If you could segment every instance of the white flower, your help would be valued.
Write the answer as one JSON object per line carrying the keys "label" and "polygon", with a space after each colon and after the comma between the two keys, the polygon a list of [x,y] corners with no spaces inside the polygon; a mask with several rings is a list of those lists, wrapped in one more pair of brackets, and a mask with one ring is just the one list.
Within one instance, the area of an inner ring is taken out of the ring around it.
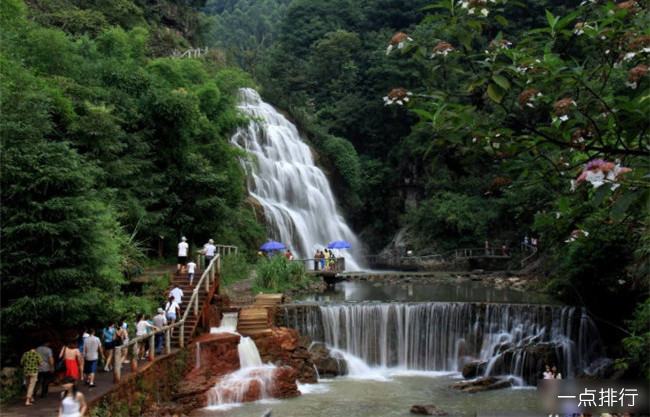
{"label": "white flower", "polygon": [[605,176],[602,171],[588,171],[585,180],[591,183],[594,188],[598,188],[604,184],[605,182]]}
{"label": "white flower", "polygon": [[562,216],[561,212],[556,212],[555,215],[556,215],[556,219],[562,218],[560,217]]}
{"label": "white flower", "polygon": [[636,53],[632,52],[627,52],[629,53],[626,53],[623,59],[626,60],[630,60],[636,56]]}
{"label": "white flower", "polygon": [[631,89],[636,89],[637,87],[637,83],[635,82],[627,82],[624,84],[628,87],[633,88]]}
{"label": "white flower", "polygon": [[559,119],[562,121],[567,121],[569,118],[569,116],[565,114],[565,115],[560,116]]}
{"label": "white flower", "polygon": [[481,10],[481,13],[486,17],[488,16],[489,12],[489,10],[485,8]]}
{"label": "white flower", "polygon": [[468,9],[469,3],[468,1],[467,1],[461,1],[460,4],[461,7],[466,9],[467,7]]}
{"label": "white flower", "polygon": [[474,14],[475,10],[476,9],[472,8],[468,10],[468,15],[470,15]]}

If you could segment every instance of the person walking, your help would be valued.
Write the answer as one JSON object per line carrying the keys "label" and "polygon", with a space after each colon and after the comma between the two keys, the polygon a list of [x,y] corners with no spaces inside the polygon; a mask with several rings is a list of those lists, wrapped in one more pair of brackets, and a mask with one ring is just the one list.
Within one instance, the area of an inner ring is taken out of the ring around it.
{"label": "person walking", "polygon": [[197,264],[192,260],[191,260],[187,263],[188,273],[188,277],[190,281],[190,285],[192,286],[195,273],[195,268],[196,270]]}
{"label": "person walking", "polygon": [[[153,317],[152,321],[154,326],[161,328],[165,327],[167,324],[167,320],[164,313],[165,313],[163,308],[158,308],[157,311],[158,314]],[[160,332],[155,335],[156,341],[156,354],[161,354],[162,350],[164,337],[164,333]]]}
{"label": "person walking", "polygon": [[75,379],[71,377],[66,377],[62,379],[63,395],[62,401],[58,411],[58,417],[80,417],[86,415],[87,405],[84,395],[78,391],[75,383]]}
{"label": "person walking", "polygon": [[40,381],[41,388],[41,392],[40,397],[43,398],[48,397],[49,385],[52,373],[54,370],[54,358],[52,349],[50,347],[50,341],[44,341],[36,350],[42,358],[42,363],[38,369],[38,381]]}
{"label": "person walking", "polygon": [[85,340],[83,349],[84,367],[84,373],[86,377],[86,384],[92,388],[96,386],[94,380],[98,365],[99,356],[104,360],[104,352],[99,338],[95,336],[95,330],[91,328],[89,332],[90,336]]}
{"label": "person walking", "polygon": [[180,309],[180,307],[182,303],[182,299],[184,294],[183,290],[177,286],[170,291],[169,296],[173,296],[175,301],[178,305]]}
{"label": "person walking", "polygon": [[112,362],[114,352],[115,342],[115,335],[116,331],[114,323],[110,323],[107,328],[103,329],[104,347],[104,351],[106,352],[107,356],[106,362],[104,367],[104,371],[108,372],[112,370]]}
{"label": "person walking", "polygon": [[[172,325],[174,324],[178,316],[180,316],[180,308],[173,295],[170,296],[164,310],[169,324]],[[173,336],[173,327],[170,331],[170,336]]]}
{"label": "person walking", "polygon": [[205,268],[207,269],[215,255],[216,251],[216,247],[214,243],[213,239],[209,239],[208,244],[207,242],[204,246],[203,252],[205,259]]}
{"label": "person walking", "polygon": [[[148,329],[158,330],[158,328],[148,322],[144,314],[140,314],[137,319],[136,328],[136,338],[146,335],[148,333]],[[145,359],[146,342],[140,341],[136,350],[136,358]]]}
{"label": "person walking", "polygon": [[70,376],[76,379],[81,379],[81,374],[80,369],[82,365],[82,357],[80,352],[75,342],[71,341],[68,345],[64,345],[59,355],[59,359],[63,359],[65,363],[66,368],[64,376]]}
{"label": "person walking", "polygon": [[23,374],[27,384],[27,389],[25,406],[29,406],[33,405],[34,401],[33,395],[37,380],[39,368],[43,361],[40,355],[35,348],[32,348],[24,353],[20,361],[21,366],[23,366]]}
{"label": "person walking", "polygon": [[179,274],[181,272],[181,268],[183,268],[186,266],[187,262],[189,246],[187,240],[184,235],[178,245],[177,260],[177,269],[176,274]]}

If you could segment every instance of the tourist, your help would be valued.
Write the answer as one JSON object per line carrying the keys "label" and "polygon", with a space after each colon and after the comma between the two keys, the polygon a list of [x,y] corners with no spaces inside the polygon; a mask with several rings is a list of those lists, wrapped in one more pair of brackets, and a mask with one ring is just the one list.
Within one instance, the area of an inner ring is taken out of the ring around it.
{"label": "tourist", "polygon": [[485,251],[485,255],[489,255],[489,251],[490,247],[489,242],[490,241],[486,240],[484,245]]}
{"label": "tourist", "polygon": [[183,290],[177,286],[170,291],[169,296],[173,296],[175,300],[179,307],[182,305],[182,298],[184,294]]}
{"label": "tourist", "polygon": [[59,359],[63,359],[66,367],[64,377],[67,376],[73,377],[75,379],[80,379],[81,375],[80,369],[83,363],[81,354],[74,342],[70,342],[68,346],[64,345],[59,355]]}
{"label": "tourist", "polygon": [[[128,344],[129,340],[128,325],[126,321],[126,317],[122,317],[119,322],[119,329],[118,327],[119,336],[122,341],[122,345]],[[121,360],[122,364],[131,362],[128,359],[128,348],[123,350],[124,353]]]}
{"label": "tourist", "polygon": [[[325,267],[326,266],[328,270],[330,265],[330,260],[331,254],[329,250],[328,249],[324,249],[324,264],[323,266]],[[324,269],[326,268],[322,268]]]}
{"label": "tourist", "polygon": [[[139,314],[136,325],[136,338],[146,335],[149,329],[158,330],[153,324],[148,323],[144,314]],[[136,355],[141,359],[145,359],[145,352],[146,350],[145,341],[138,342],[138,347],[136,351]]]}
{"label": "tourist", "polygon": [[562,379],[562,377],[561,373],[558,372],[558,369],[556,365],[553,365],[551,368],[552,376],[553,374],[553,379]]}
{"label": "tourist", "polygon": [[533,249],[534,252],[538,251],[537,250],[537,244],[538,242],[537,238],[533,237],[532,239],[531,237],[531,245]]}
{"label": "tourist", "polygon": [[64,390],[63,398],[58,413],[58,417],[79,417],[84,416],[87,410],[87,406],[84,395],[76,389],[75,379],[71,377],[65,377],[62,381],[63,385],[62,386]]}
{"label": "tourist", "polygon": [[527,248],[529,245],[529,239],[528,234],[526,234],[523,241],[523,243]]}
{"label": "tourist", "polygon": [[104,346],[104,350],[107,355],[106,363],[105,364],[104,371],[108,372],[112,369],[111,362],[113,358],[114,348],[115,345],[114,340],[116,330],[115,329],[115,324],[111,323],[107,328],[103,329]]}
{"label": "tourist", "polygon": [[178,245],[177,268],[176,274],[178,274],[182,271],[180,269],[185,267],[187,263],[189,246],[187,243],[187,239],[184,235]]}
{"label": "tourist", "polygon": [[325,268],[326,258],[325,260],[325,255],[324,251],[320,251],[320,257],[319,255],[320,260],[321,270],[324,270]]}
{"label": "tourist", "polygon": [[80,352],[83,350],[83,344],[86,338],[89,336],[88,329],[87,327],[84,327],[83,331],[81,332],[81,336],[79,341],[78,348]]}
{"label": "tourist", "polygon": [[43,362],[41,355],[37,352],[35,348],[32,348],[24,353],[21,358],[20,363],[24,370],[23,375],[27,384],[26,400],[25,405],[28,406],[33,405],[34,400],[33,395],[38,376],[39,368]]}
{"label": "tourist", "polygon": [[205,258],[205,268],[207,269],[215,255],[216,251],[216,247],[214,243],[213,239],[209,239],[208,243],[205,244],[203,249],[203,253]]}
{"label": "tourist", "polygon": [[42,363],[38,369],[38,381],[40,381],[41,388],[41,392],[40,397],[43,398],[47,397],[49,389],[49,385],[52,373],[54,370],[54,361],[53,352],[50,346],[50,342],[45,340],[36,350],[42,358]]}
{"label": "tourist", "polygon": [[506,244],[505,243],[502,247],[502,253],[504,256],[508,256],[508,249]]}
{"label": "tourist", "polygon": [[545,365],[545,370],[543,373],[543,379],[553,379],[553,374],[549,365]]}
{"label": "tourist", "polygon": [[188,276],[190,281],[190,285],[192,286],[195,273],[195,269],[197,265],[193,260],[190,260],[187,264],[188,272]]}
{"label": "tourist", "polygon": [[[153,317],[152,321],[154,326],[161,328],[167,326],[167,320],[164,313],[165,313],[163,308],[158,308],[157,311],[158,314]],[[156,341],[156,354],[161,354],[162,350],[163,343],[164,337],[164,333],[161,332],[155,335]]]}
{"label": "tourist", "polygon": [[[173,295],[170,296],[164,310],[169,324],[172,325],[176,322],[176,318],[180,316],[180,308]],[[173,327],[170,331],[170,334],[173,335]]]}
{"label": "tourist", "polygon": [[104,352],[99,339],[95,334],[95,330],[91,328],[89,332],[90,336],[85,340],[83,348],[84,368],[84,374],[86,378],[86,384],[93,389],[96,386],[94,380],[98,365],[99,356],[104,360]]}

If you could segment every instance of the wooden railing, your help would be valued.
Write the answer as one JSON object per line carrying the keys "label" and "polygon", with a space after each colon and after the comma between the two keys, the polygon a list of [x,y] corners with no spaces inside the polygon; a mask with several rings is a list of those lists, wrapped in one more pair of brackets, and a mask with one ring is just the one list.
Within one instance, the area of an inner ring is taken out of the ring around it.
{"label": "wooden railing", "polygon": [[185,325],[191,310],[197,318],[200,314],[199,301],[199,293],[202,285],[209,295],[211,286],[219,286],[221,256],[217,254],[205,270],[193,290],[192,295],[188,303],[188,307],[183,314],[181,319],[175,323],[138,337],[131,340],[126,344],[115,347],[112,366],[114,382],[118,382],[121,378],[121,362],[125,349],[127,356],[130,349],[131,351],[131,368],[132,372],[136,371],[138,366],[137,362],[139,358],[138,346],[142,343],[149,343],[149,350],[148,361],[154,361],[155,343],[156,335],[164,333],[164,347],[166,355],[171,353],[172,328],[179,332],[178,347],[183,348],[185,343],[184,336]]}
{"label": "wooden railing", "polygon": [[[215,255],[221,255],[221,257],[232,254],[238,254],[238,246],[222,245],[215,245],[216,250],[215,251]],[[204,265],[205,256],[202,252],[203,249],[197,251],[196,264],[200,267]]]}
{"label": "wooden railing", "polygon": [[366,257],[367,262],[371,263],[382,263],[390,265],[415,266],[427,263],[439,262],[440,263],[447,261],[459,259],[480,258],[510,258],[510,251],[505,251],[501,248],[478,248],[461,248],[448,251],[441,254],[435,254],[420,256],[415,255],[407,256],[397,256],[386,258],[376,255],[370,255]]}

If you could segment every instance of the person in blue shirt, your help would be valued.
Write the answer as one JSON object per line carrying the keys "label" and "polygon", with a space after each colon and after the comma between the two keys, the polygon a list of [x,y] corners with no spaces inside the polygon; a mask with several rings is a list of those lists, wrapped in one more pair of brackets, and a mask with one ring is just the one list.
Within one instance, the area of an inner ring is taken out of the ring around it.
{"label": "person in blue shirt", "polygon": [[104,349],[107,354],[106,361],[104,369],[107,372],[112,370],[112,365],[111,367],[113,356],[115,344],[114,346],[114,338],[116,330],[115,328],[115,324],[111,323],[107,328],[103,329],[103,333],[104,343],[105,348]]}

